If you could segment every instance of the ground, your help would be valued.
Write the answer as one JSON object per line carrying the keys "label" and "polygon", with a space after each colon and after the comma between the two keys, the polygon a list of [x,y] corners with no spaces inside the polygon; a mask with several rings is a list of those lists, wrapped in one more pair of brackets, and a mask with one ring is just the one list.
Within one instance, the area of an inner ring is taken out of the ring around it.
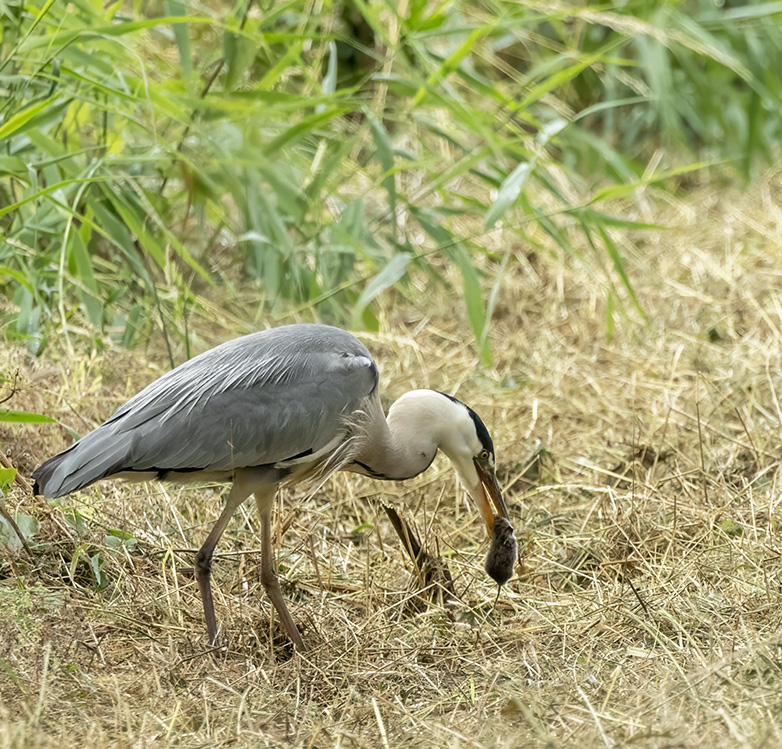
{"label": "ground", "polygon": [[[107,483],[56,503],[33,497],[21,480],[7,490],[6,506],[23,523],[41,523],[29,537],[30,555],[8,533],[0,561],[0,747],[101,746],[502,746],[778,746],[782,741],[782,544],[778,538],[782,310],[778,291],[782,270],[782,178],[774,172],[747,193],[704,186],[681,198],[638,202],[640,218],[669,228],[616,235],[643,312],[620,290],[609,303],[599,260],[528,249],[494,231],[497,253],[510,252],[491,329],[494,368],[480,366],[459,307],[445,292],[425,288],[381,311],[381,333],[362,336],[381,366],[383,392],[389,401],[411,387],[435,387],[456,394],[479,412],[494,436],[500,475],[520,542],[518,573],[499,594],[481,568],[488,543],[483,525],[442,457],[418,480],[386,485],[350,475],[335,476],[314,496],[285,491],[277,509],[277,552],[284,592],[310,650],[295,654],[273,620],[260,583],[258,532],[251,506],[230,524],[215,562],[216,605],[225,648],[209,651],[191,557],[219,513],[222,488]],[[69,356],[53,347],[39,360],[6,343],[0,354],[5,375],[19,371],[18,391],[6,406],[47,413],[82,434],[166,368],[154,350]],[[429,548],[448,559],[458,598],[428,606],[417,597],[413,572],[380,507],[395,502],[415,521]],[[4,426],[4,455],[27,478],[36,464],[71,442],[67,429],[57,425]],[[232,335],[215,329],[199,348]]]}

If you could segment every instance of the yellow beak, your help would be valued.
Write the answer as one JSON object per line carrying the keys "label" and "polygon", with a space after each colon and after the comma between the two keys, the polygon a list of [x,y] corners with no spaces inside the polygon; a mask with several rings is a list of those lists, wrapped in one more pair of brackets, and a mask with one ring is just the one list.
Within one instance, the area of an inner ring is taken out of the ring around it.
{"label": "yellow beak", "polygon": [[474,498],[485,521],[490,537],[494,531],[494,516],[498,515],[509,520],[509,514],[494,471],[485,469],[479,461],[474,459],[474,464],[480,481],[474,490]]}

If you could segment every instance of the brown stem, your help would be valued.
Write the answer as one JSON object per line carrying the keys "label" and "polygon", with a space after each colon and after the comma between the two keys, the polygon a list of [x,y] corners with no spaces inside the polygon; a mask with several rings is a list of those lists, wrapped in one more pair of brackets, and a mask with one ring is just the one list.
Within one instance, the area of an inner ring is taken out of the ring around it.
{"label": "brown stem", "polygon": [[[34,558],[33,553],[16,522],[6,509],[2,500],[0,500],[0,515],[7,521],[18,537],[24,549],[31,559]],[[4,496],[2,490],[0,490],[0,496]]]}

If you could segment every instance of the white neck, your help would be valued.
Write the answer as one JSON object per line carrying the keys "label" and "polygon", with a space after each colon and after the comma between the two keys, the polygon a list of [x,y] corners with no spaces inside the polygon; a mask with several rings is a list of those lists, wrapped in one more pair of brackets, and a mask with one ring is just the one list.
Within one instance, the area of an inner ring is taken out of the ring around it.
{"label": "white neck", "polygon": [[472,456],[480,450],[472,421],[465,407],[440,393],[429,390],[417,390],[406,393],[390,407],[387,418],[382,418],[382,412],[372,419],[366,444],[355,460],[364,473],[380,478],[403,480],[418,475],[431,464],[439,448],[450,458],[460,477],[471,478]]}

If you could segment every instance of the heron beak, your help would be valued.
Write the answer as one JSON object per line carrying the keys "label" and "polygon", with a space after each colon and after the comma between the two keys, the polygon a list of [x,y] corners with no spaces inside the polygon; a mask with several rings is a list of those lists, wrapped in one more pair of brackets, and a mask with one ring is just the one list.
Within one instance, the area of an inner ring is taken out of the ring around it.
{"label": "heron beak", "polygon": [[508,510],[497,481],[495,471],[489,467],[482,465],[479,461],[474,459],[474,465],[478,475],[479,482],[474,491],[474,498],[485,521],[490,536],[494,534],[494,516],[498,515],[509,520]]}

